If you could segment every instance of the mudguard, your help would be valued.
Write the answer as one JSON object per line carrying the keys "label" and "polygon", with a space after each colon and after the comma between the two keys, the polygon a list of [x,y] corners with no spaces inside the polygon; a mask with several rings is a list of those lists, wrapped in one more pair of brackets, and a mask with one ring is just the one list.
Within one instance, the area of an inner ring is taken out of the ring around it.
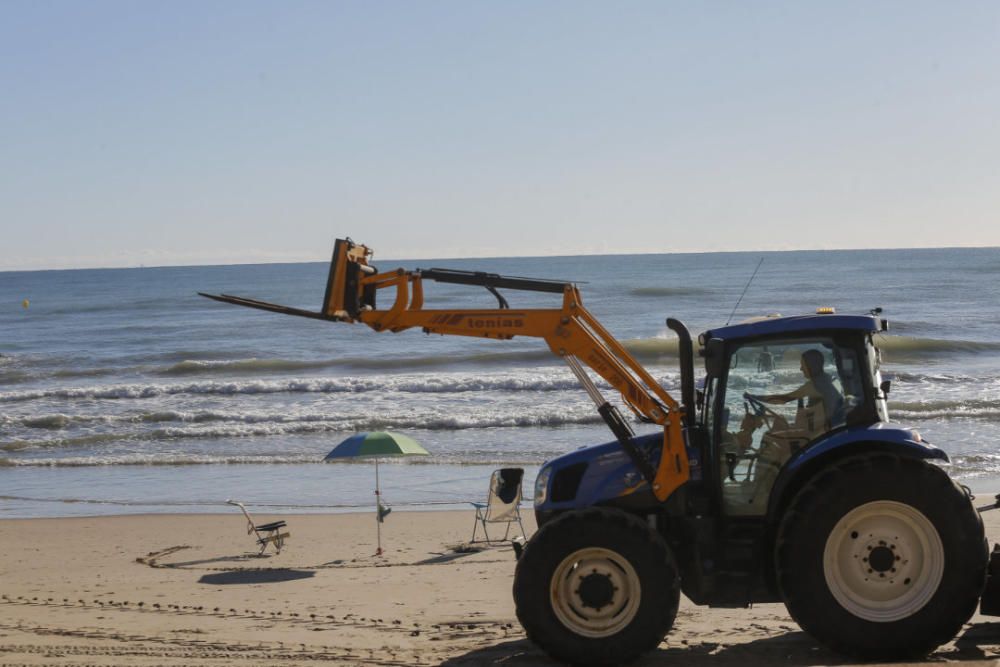
{"label": "mudguard", "polygon": [[851,427],[831,433],[828,437],[813,443],[791,458],[781,471],[772,490],[768,514],[773,520],[782,507],[789,491],[797,489],[803,480],[828,462],[842,456],[873,450],[884,451],[907,457],[948,462],[949,458],[943,450],[921,439],[915,430],[892,423],[881,422],[863,427]]}

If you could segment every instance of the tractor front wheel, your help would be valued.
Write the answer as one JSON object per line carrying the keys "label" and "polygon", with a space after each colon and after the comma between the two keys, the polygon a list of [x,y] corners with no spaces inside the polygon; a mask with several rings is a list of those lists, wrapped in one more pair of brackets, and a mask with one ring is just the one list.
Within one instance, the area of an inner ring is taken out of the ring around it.
{"label": "tractor front wheel", "polygon": [[515,573],[514,594],[517,615],[529,638],[555,658],[576,665],[607,665],[627,662],[656,647],[672,626],[679,604],[680,583],[676,565],[670,550],[664,540],[641,519],[621,511],[607,508],[593,508],[564,514],[544,525],[528,543],[518,561]]}
{"label": "tractor front wheel", "polygon": [[862,659],[894,659],[924,655],[954,637],[974,612],[984,584],[988,556],[982,522],[968,495],[939,468],[923,461],[882,454],[871,454],[850,458],[824,469],[795,496],[779,528],[776,553],[778,583],[790,613],[805,630],[838,652]]}

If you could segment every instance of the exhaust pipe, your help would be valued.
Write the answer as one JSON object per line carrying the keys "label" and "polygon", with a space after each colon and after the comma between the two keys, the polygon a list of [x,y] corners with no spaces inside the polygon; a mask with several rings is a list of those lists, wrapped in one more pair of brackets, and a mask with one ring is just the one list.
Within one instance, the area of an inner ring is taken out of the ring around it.
{"label": "exhaust pipe", "polygon": [[681,321],[674,318],[667,318],[666,324],[679,338],[679,356],[681,383],[681,402],[684,408],[684,427],[692,427],[695,423],[695,395],[693,366],[694,362],[693,346],[690,332]]}

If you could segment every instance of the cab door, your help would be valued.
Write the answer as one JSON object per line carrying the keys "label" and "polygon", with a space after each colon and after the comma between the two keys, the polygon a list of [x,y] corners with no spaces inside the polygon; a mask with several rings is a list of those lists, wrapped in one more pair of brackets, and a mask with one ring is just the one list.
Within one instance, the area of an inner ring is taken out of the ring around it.
{"label": "cab door", "polygon": [[726,377],[716,385],[722,394],[714,398],[719,422],[713,430],[718,457],[721,503],[724,514],[731,516],[763,516],[766,512],[771,490],[780,470],[790,458],[845,422],[845,416],[862,394],[861,375],[854,349],[839,345],[831,338],[812,337],[803,339],[754,341],[735,346],[729,350]]}

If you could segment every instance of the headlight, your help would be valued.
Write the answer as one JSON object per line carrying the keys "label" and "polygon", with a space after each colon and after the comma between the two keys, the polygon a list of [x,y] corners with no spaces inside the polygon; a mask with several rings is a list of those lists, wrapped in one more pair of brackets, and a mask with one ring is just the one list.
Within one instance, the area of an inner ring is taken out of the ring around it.
{"label": "headlight", "polygon": [[543,467],[536,478],[534,493],[534,505],[541,505],[546,501],[548,485],[552,471],[551,467]]}

